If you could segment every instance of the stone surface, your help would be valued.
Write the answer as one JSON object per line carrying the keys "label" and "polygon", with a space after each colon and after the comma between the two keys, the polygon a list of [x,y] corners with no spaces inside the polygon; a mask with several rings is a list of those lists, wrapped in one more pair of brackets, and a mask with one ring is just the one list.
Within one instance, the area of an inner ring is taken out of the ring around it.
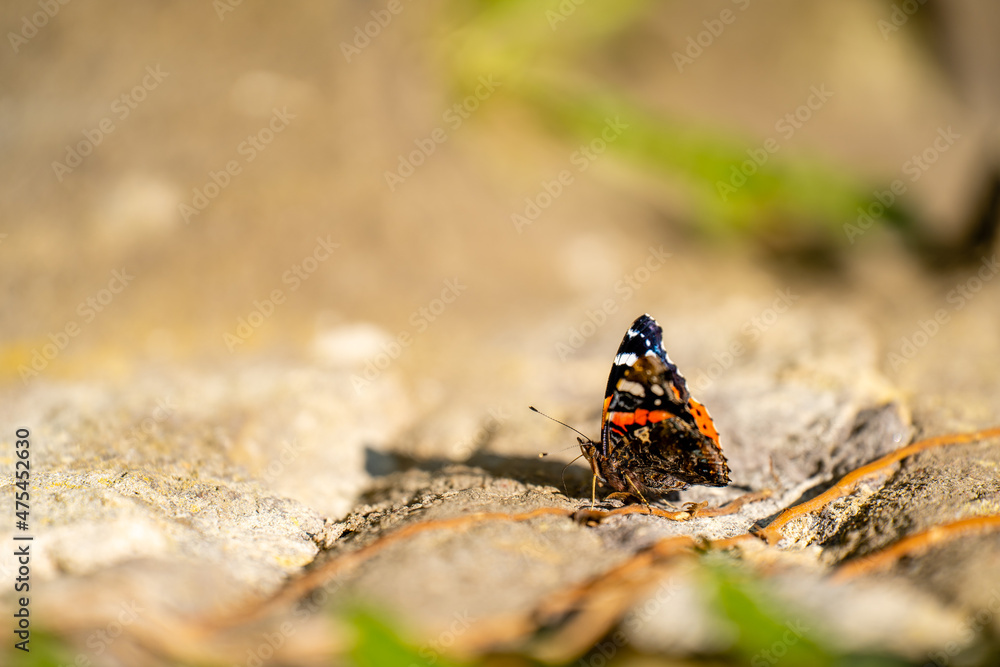
{"label": "stone surface", "polygon": [[[369,605],[429,657],[521,650],[572,662],[600,641],[625,665],[676,657],[696,665],[741,659],[740,623],[720,613],[711,567],[736,567],[773,606],[778,625],[802,620],[832,650],[894,654],[915,663],[995,664],[1000,613],[999,537],[988,529],[930,545],[869,574],[842,582],[833,575],[916,534],[963,518],[1000,515],[997,439],[921,452],[811,516],[792,521],[776,546],[752,537],[718,553],[707,545],[762,529],[787,507],[817,497],[845,474],[916,439],[1000,424],[1000,291],[993,240],[954,264],[930,265],[908,236],[879,223],[856,239],[810,225],[722,231],[677,196],[673,176],[641,172],[609,148],[524,229],[510,222],[564,168],[577,146],[545,128],[505,81],[400,184],[385,179],[462,99],[438,57],[449,30],[469,19],[446,5],[403,12],[349,60],[340,44],[372,21],[371,8],[349,3],[118,5],[69,3],[0,62],[0,287],[0,496],[14,497],[15,428],[31,430],[32,616],[36,643],[66,646],[60,664],[330,664],[349,652],[357,634],[347,619],[356,605]],[[678,72],[670,54],[724,7],[651,3],[649,19],[587,54],[586,77],[604,77],[643,108],[759,146],[813,85],[829,85],[832,100],[783,144],[775,160],[817,154],[880,193],[945,125],[962,138],[901,196],[897,206],[923,213],[924,241],[960,239],[995,169],[994,107],[964,102],[927,62],[912,24],[884,39],[877,28],[887,6],[854,0],[828,7],[794,2],[752,3],[688,72]],[[612,355],[630,321],[645,311],[660,320],[669,353],[716,421],[735,484],[723,489],[692,488],[662,500],[665,506],[720,505],[753,490],[773,493],[729,515],[678,522],[634,512],[589,525],[555,512],[525,521],[462,518],[591,506],[591,476],[572,431],[528,411],[529,404],[595,438]],[[107,117],[116,125],[69,174],[52,167]],[[123,119],[110,106],[141,83],[149,66],[170,73]],[[239,148],[285,108],[294,118],[250,162]],[[6,4],[0,22],[15,35],[41,5]],[[6,610],[18,565],[5,547],[0,568]],[[660,554],[670,538],[693,538],[694,552]],[[185,209],[215,184],[219,191],[194,213]],[[8,547],[16,529],[8,513],[0,538]],[[985,49],[997,42],[990,36],[960,44]],[[324,572],[312,593],[295,587]],[[260,606],[292,590],[295,601]],[[459,520],[410,535],[426,522]],[[231,159],[241,170],[219,185]]]}

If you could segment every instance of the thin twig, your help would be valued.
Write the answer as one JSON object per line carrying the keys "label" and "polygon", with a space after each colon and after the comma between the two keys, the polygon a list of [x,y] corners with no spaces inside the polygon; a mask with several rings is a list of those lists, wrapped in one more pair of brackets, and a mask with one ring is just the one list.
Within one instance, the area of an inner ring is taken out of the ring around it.
{"label": "thin twig", "polygon": [[766,527],[754,532],[757,536],[763,539],[769,544],[776,544],[784,537],[783,529],[790,521],[819,510],[836,500],[853,492],[861,481],[884,473],[887,468],[912,455],[932,448],[950,445],[964,444],[993,437],[1000,436],[1000,426],[970,433],[945,435],[926,439],[902,448],[855,470],[844,476],[837,484],[818,496],[784,511]]}
{"label": "thin twig", "polygon": [[887,569],[902,558],[923,552],[936,545],[970,534],[1000,530],[1000,515],[990,515],[964,519],[936,526],[907,537],[888,547],[868,555],[850,560],[838,567],[832,577],[833,581],[842,582],[866,574]]}

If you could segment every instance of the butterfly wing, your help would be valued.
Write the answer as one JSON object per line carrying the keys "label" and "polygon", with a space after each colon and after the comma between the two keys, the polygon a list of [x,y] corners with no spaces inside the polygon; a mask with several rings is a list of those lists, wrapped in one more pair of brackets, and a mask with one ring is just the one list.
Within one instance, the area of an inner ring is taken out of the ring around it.
{"label": "butterfly wing", "polygon": [[703,405],[691,397],[683,377],[662,347],[662,329],[650,315],[641,315],[629,328],[616,354],[607,387],[602,418],[602,454],[631,469],[651,489],[682,488],[689,484],[724,486],[729,482],[727,465],[713,421]]}

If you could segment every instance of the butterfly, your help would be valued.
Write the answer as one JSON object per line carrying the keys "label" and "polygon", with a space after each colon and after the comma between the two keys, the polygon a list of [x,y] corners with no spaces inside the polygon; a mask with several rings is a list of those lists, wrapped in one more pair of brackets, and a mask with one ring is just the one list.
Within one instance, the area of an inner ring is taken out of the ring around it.
{"label": "butterfly", "polygon": [[594,476],[594,493],[598,480],[615,490],[616,494],[639,497],[648,507],[644,492],[660,494],[694,485],[721,487],[729,484],[729,468],[720,446],[718,433],[706,408],[691,396],[684,379],[663,348],[661,327],[650,315],[644,314],[635,320],[626,333],[613,361],[603,404],[600,442],[578,437],[583,455],[590,463]]}

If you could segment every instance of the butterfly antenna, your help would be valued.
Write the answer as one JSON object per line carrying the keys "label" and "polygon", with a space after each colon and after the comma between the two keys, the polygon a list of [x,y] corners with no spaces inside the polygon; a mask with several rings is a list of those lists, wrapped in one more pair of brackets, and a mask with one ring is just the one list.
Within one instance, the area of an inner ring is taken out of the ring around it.
{"label": "butterfly antenna", "polygon": [[[533,406],[529,406],[529,409],[538,414],[566,427],[575,432],[589,441],[591,441],[591,439],[577,429],[571,426],[540,411]],[[545,453],[540,456],[548,455]]]}
{"label": "butterfly antenna", "polygon": [[561,480],[563,484],[565,494],[568,498],[569,494],[568,489],[565,478],[565,473],[568,468],[576,461],[583,457],[582,453],[573,459],[563,468],[561,476]]}
{"label": "butterfly antenna", "polygon": [[[529,406],[529,409],[538,414],[564,426],[577,433],[588,441],[592,440],[577,429],[540,411],[533,406]],[[568,489],[565,478],[565,472],[571,465],[584,456],[585,454],[581,453],[564,466],[561,475],[561,480],[563,484],[565,494],[569,496]],[[540,458],[548,455],[548,452],[538,454]]]}

